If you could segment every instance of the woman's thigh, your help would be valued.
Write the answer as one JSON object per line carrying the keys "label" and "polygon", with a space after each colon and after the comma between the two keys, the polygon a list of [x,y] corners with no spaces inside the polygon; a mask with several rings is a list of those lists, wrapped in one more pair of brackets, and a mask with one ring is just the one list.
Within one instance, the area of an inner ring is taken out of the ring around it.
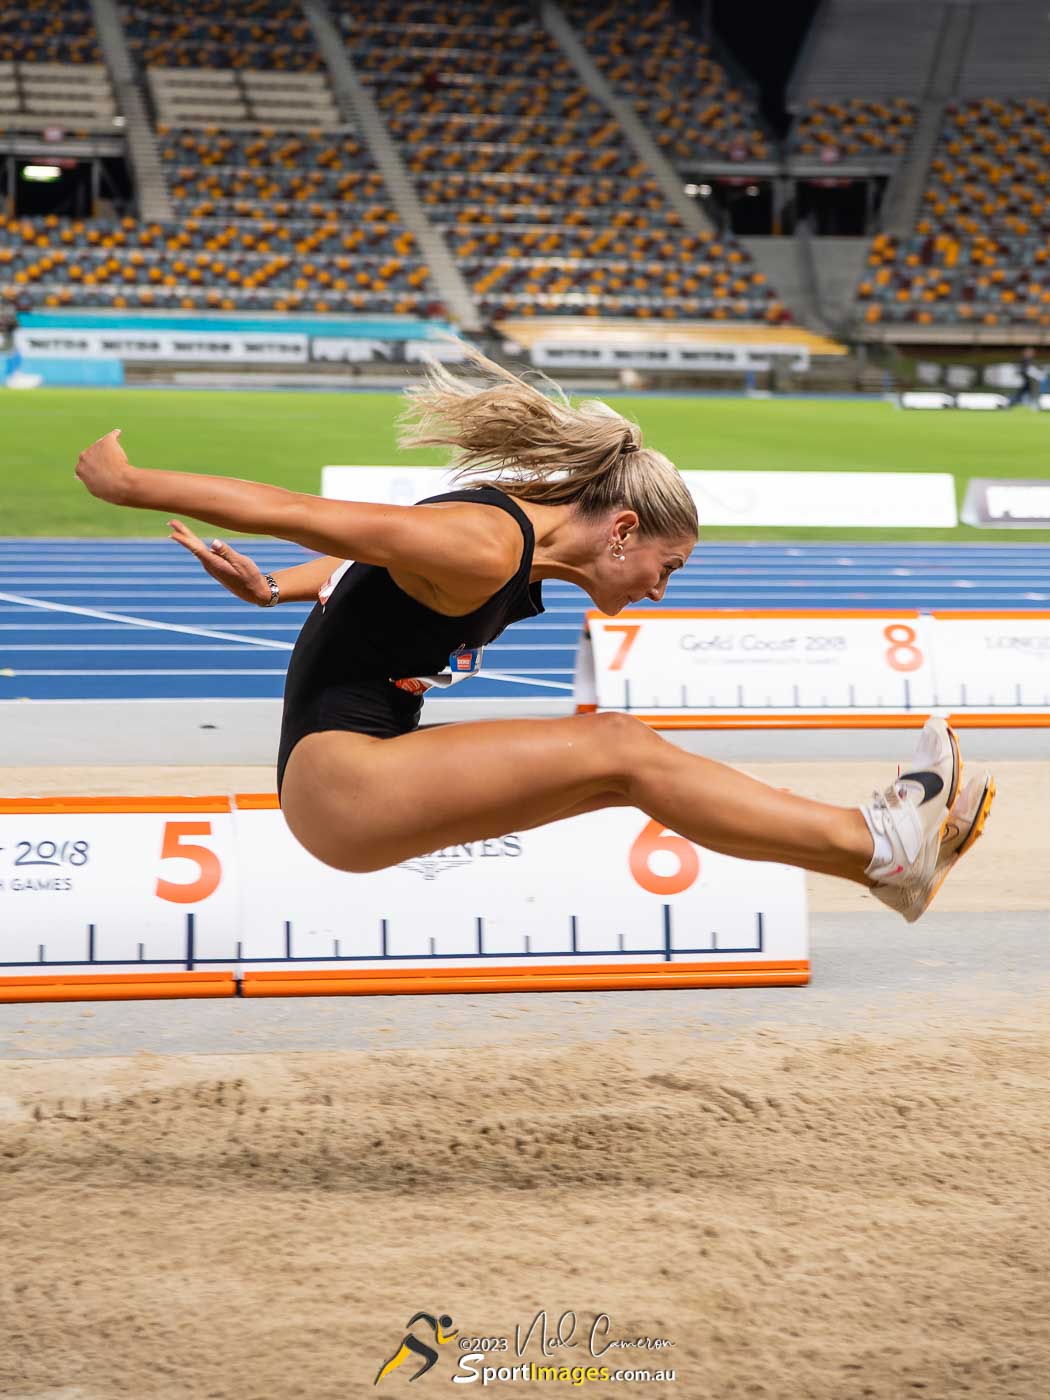
{"label": "woman's thigh", "polygon": [[282,785],[282,808],[291,832],[316,858],[341,870],[375,870],[444,846],[501,835],[605,806],[624,805],[631,772],[653,745],[663,742],[639,722],[619,713],[550,720],[492,721],[423,729],[390,740],[332,731],[308,735],[297,744],[290,757]]}

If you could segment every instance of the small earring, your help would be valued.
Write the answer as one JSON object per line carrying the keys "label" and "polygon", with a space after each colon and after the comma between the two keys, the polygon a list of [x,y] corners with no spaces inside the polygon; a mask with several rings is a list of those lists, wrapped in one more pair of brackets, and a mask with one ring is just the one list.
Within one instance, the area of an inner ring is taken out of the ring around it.
{"label": "small earring", "polygon": [[612,556],[620,562],[624,562],[625,554],[623,543],[617,540],[612,540],[609,547]]}

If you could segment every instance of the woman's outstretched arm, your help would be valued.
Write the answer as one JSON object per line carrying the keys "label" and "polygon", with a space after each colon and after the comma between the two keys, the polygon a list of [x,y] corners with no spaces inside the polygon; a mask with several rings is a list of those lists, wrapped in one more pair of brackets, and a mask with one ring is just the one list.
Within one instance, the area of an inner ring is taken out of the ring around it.
{"label": "woman's outstretched arm", "polygon": [[517,527],[504,512],[468,504],[421,508],[337,501],[246,480],[174,471],[140,469],[130,464],[119,442],[120,430],[114,430],[80,454],[75,474],[93,495],[110,503],[193,517],[226,530],[268,535],[294,542],[319,554],[357,560],[418,575],[451,597],[486,596],[513,574],[522,545]]}

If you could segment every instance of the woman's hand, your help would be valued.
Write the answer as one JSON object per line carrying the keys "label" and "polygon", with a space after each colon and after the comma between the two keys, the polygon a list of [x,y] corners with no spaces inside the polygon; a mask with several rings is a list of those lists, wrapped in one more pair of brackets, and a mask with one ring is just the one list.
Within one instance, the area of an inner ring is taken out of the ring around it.
{"label": "woman's hand", "polygon": [[110,503],[120,505],[132,504],[132,486],[138,470],[131,465],[119,443],[121,429],[115,429],[80,453],[75,471],[77,477],[94,497]]}
{"label": "woman's hand", "polygon": [[263,575],[255,563],[223,542],[214,539],[210,548],[180,521],[171,519],[168,523],[173,532],[170,537],[182,545],[200,561],[205,571],[241,600],[261,606],[269,603],[271,596],[270,588]]}

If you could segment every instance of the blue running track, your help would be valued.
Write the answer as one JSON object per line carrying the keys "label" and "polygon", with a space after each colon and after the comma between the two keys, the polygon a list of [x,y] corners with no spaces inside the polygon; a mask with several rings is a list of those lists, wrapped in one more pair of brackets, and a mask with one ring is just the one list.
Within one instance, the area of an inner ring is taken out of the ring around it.
{"label": "blue running track", "polygon": [[[0,539],[0,699],[78,699],[279,698],[289,654],[308,606],[284,605],[266,612],[238,602],[203,573],[199,565],[171,540],[115,541]],[[1050,609],[1050,545],[704,544],[672,579],[664,606],[708,608],[818,607]],[[516,625],[486,651],[484,673],[455,690],[474,699],[568,698],[586,598],[568,583],[544,583],[545,615]],[[272,572],[311,557],[294,545],[273,541],[237,542],[237,547]]]}

